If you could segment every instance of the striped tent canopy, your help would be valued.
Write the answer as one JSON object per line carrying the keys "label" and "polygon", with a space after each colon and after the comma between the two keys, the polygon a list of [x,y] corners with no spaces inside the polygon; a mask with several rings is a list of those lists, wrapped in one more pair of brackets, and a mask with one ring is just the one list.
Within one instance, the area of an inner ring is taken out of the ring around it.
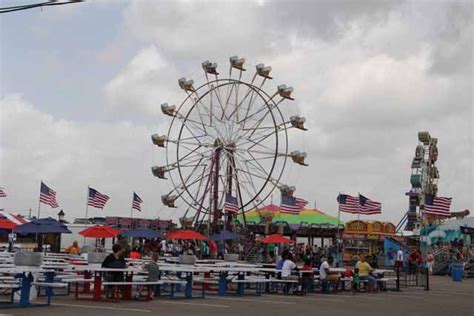
{"label": "striped tent canopy", "polygon": [[24,217],[20,215],[15,215],[4,211],[0,211],[0,219],[4,219],[12,222],[16,225],[21,225],[30,222],[29,220]]}
{"label": "striped tent canopy", "polygon": [[[245,218],[247,222],[254,222],[255,224],[259,224],[263,216],[272,216],[272,223],[282,222],[286,222],[288,224],[301,224],[305,223],[310,225],[313,224],[328,224],[337,226],[338,222],[337,218],[329,215],[317,209],[306,209],[302,210],[298,215],[292,214],[281,213],[279,206],[274,204],[271,204],[260,208],[248,211],[245,214]],[[242,223],[243,221],[243,216],[241,213],[237,218],[238,221]],[[344,221],[340,221],[340,225],[344,225]]]}

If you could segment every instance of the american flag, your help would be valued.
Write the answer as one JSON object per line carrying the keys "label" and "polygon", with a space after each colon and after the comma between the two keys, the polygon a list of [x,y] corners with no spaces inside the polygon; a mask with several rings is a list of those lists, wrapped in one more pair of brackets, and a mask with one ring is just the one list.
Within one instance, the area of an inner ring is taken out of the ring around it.
{"label": "american flag", "polygon": [[133,194],[132,209],[134,209],[141,212],[141,208],[140,204],[143,202],[141,198],[134,192]]}
{"label": "american flag", "polygon": [[0,197],[7,197],[7,195],[4,189],[5,188],[0,188]]}
{"label": "american flag", "polygon": [[360,214],[366,215],[381,214],[381,208],[382,206],[380,202],[373,201],[362,195],[359,195],[359,210]]}
{"label": "american flag", "polygon": [[355,213],[355,214],[359,213],[359,199],[358,197],[354,197],[346,194],[339,194],[337,198],[337,200],[339,204],[339,211],[342,212],[351,213]]}
{"label": "american flag", "polygon": [[298,214],[307,204],[309,202],[301,198],[298,198],[291,196],[282,193],[281,197],[281,201],[280,210],[283,213],[287,213]]}
{"label": "american flag", "polygon": [[230,194],[226,194],[226,198],[224,207],[224,211],[225,211],[232,214],[236,214],[239,212],[239,208],[237,198],[233,196]]}
{"label": "american flag", "polygon": [[426,213],[426,214],[438,216],[450,216],[450,207],[452,200],[452,198],[442,197],[435,197],[431,195],[425,195],[425,204],[424,209]]}
{"label": "american flag", "polygon": [[40,202],[46,204],[50,205],[53,209],[59,207],[56,200],[56,191],[53,190],[41,181],[40,196]]}
{"label": "american flag", "polygon": [[88,206],[90,206],[103,209],[106,203],[109,199],[109,196],[102,194],[96,190],[92,188],[89,187],[88,200]]}

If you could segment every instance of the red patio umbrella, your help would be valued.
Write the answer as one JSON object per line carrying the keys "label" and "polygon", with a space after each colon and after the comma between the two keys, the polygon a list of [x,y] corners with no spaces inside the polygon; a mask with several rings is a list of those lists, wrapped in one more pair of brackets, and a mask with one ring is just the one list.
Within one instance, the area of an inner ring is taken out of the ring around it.
{"label": "red patio umbrella", "polygon": [[0,229],[4,229],[11,230],[15,229],[17,225],[13,222],[7,219],[0,219]]}
{"label": "red patio umbrella", "polygon": [[122,232],[121,230],[117,229],[107,226],[96,225],[88,228],[79,232],[79,234],[85,237],[92,238],[111,238],[115,237]]}
{"label": "red patio umbrella", "polygon": [[293,241],[279,234],[273,234],[259,240],[259,242],[267,244],[272,244],[289,243],[293,243]]}
{"label": "red patio umbrella", "polygon": [[176,230],[178,231],[171,232],[165,235],[166,239],[185,240],[206,240],[209,238],[208,237],[197,232],[190,230]]}

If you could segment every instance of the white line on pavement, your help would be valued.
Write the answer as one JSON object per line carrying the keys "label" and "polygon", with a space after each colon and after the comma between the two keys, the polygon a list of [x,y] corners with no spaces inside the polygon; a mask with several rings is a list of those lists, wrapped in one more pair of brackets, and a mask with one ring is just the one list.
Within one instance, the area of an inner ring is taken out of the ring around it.
{"label": "white line on pavement", "polygon": [[195,306],[214,307],[221,307],[226,308],[231,307],[228,305],[213,304],[203,303],[194,303],[179,301],[180,302],[166,301],[161,301],[160,299],[159,303],[169,304],[180,305],[190,305]]}
{"label": "white line on pavement", "polygon": [[130,311],[140,312],[144,312],[148,313],[153,311],[150,310],[139,309],[129,308],[122,308],[110,307],[93,305],[73,304],[54,303],[50,304],[56,306],[75,307],[85,308],[104,309],[111,310]]}
{"label": "white line on pavement", "polygon": [[283,302],[271,300],[259,299],[248,299],[233,297],[213,297],[212,299],[224,300],[241,301],[254,302],[258,303],[258,302],[274,304],[297,305],[296,304],[298,303],[292,302]]}
{"label": "white line on pavement", "polygon": [[362,296],[353,296],[345,295],[341,295],[338,297],[353,299],[373,300],[384,300],[383,298],[366,295]]}

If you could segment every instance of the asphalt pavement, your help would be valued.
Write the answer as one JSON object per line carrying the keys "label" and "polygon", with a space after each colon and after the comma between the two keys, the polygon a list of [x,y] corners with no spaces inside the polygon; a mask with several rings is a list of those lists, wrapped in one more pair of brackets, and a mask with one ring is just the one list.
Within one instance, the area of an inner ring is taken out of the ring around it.
{"label": "asphalt pavement", "polygon": [[55,297],[52,307],[40,307],[20,309],[0,309],[0,315],[43,316],[71,316],[75,315],[92,316],[101,316],[109,314],[115,316],[133,316],[152,314],[180,316],[249,316],[253,315],[260,316],[328,315],[335,316],[344,315],[381,316],[474,316],[474,279],[466,279],[461,282],[453,282],[450,278],[434,276],[430,279],[431,285],[431,291],[420,289],[404,289],[400,292],[384,292],[372,294],[360,293],[353,295],[349,293],[335,294],[324,294],[316,293],[303,296],[291,296],[267,294],[261,296],[225,297],[210,295],[203,299],[181,300],[173,300],[161,298],[147,302],[137,301],[113,303],[107,302],[94,302],[75,300],[73,296],[65,297]]}

